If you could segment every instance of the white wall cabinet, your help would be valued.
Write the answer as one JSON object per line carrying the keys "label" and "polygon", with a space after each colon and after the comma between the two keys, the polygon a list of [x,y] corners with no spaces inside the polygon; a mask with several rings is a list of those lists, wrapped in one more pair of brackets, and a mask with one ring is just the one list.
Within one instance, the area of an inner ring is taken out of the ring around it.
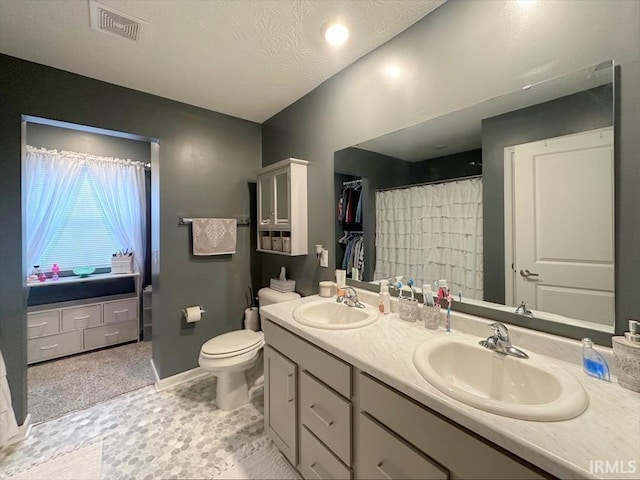
{"label": "white wall cabinet", "polygon": [[27,314],[27,358],[29,364],[135,340],[139,338],[138,297],[121,299],[93,299],[48,306],[31,307]]}
{"label": "white wall cabinet", "polygon": [[257,182],[258,240],[258,251],[294,256],[308,254],[307,192],[307,161],[293,158],[289,158],[258,170]]}
{"label": "white wall cabinet", "polygon": [[[513,479],[544,478],[548,475],[508,452],[407,397],[380,381],[282,328],[269,320],[263,323],[265,335],[265,427],[277,445],[304,478],[388,479],[392,478],[415,479],[451,479],[474,478]],[[289,441],[283,450],[281,439],[285,431]],[[298,389],[295,397],[289,394],[294,383]],[[297,422],[296,429],[291,427],[292,417]],[[282,418],[286,418],[286,429],[283,425]],[[291,374],[297,379],[292,384]]]}

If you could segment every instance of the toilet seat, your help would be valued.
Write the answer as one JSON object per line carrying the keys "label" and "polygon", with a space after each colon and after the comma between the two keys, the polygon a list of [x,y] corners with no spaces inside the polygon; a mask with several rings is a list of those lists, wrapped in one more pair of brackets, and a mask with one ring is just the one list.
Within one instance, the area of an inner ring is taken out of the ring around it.
{"label": "toilet seat", "polygon": [[226,333],[218,336],[204,343],[201,349],[201,355],[211,359],[221,359],[238,356],[260,349],[264,344],[264,336],[263,332],[256,332],[246,329]]}

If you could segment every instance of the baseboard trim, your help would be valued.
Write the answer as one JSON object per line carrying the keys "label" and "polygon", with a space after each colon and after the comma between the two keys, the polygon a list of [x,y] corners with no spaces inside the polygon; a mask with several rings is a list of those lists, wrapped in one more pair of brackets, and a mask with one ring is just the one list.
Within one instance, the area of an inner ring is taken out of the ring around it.
{"label": "baseboard trim", "polygon": [[8,440],[6,444],[1,446],[4,447],[18,443],[23,441],[27,439],[30,434],[31,429],[32,425],[31,420],[31,414],[28,413],[22,425],[18,426],[18,432]]}
{"label": "baseboard trim", "polygon": [[155,382],[155,388],[157,392],[162,391],[180,384],[189,381],[208,375],[209,373],[201,367],[197,367],[166,378],[160,379],[152,358],[151,363],[156,381]]}

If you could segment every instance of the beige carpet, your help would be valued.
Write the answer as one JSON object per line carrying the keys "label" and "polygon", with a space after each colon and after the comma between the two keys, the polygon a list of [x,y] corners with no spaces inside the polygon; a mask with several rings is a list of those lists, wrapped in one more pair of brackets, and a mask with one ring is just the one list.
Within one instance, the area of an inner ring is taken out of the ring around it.
{"label": "beige carpet", "polygon": [[57,456],[49,460],[32,466],[10,477],[8,477],[12,480],[101,480],[102,442],[98,442]]}
{"label": "beige carpet", "polygon": [[70,412],[86,408],[152,384],[155,380],[151,365],[151,342],[141,342],[128,344],[58,359],[34,365],[28,367],[28,411],[32,416],[32,422],[37,423],[53,419]]}

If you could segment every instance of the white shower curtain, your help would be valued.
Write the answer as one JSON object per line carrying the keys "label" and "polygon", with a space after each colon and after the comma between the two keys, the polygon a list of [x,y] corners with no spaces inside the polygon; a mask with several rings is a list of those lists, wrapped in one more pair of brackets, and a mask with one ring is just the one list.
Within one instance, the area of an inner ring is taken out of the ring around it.
{"label": "white shower curtain", "polygon": [[482,179],[476,178],[386,191],[376,192],[376,259],[374,280],[385,279],[400,275],[427,283],[446,278],[453,294],[462,293],[463,297],[483,300]]}

